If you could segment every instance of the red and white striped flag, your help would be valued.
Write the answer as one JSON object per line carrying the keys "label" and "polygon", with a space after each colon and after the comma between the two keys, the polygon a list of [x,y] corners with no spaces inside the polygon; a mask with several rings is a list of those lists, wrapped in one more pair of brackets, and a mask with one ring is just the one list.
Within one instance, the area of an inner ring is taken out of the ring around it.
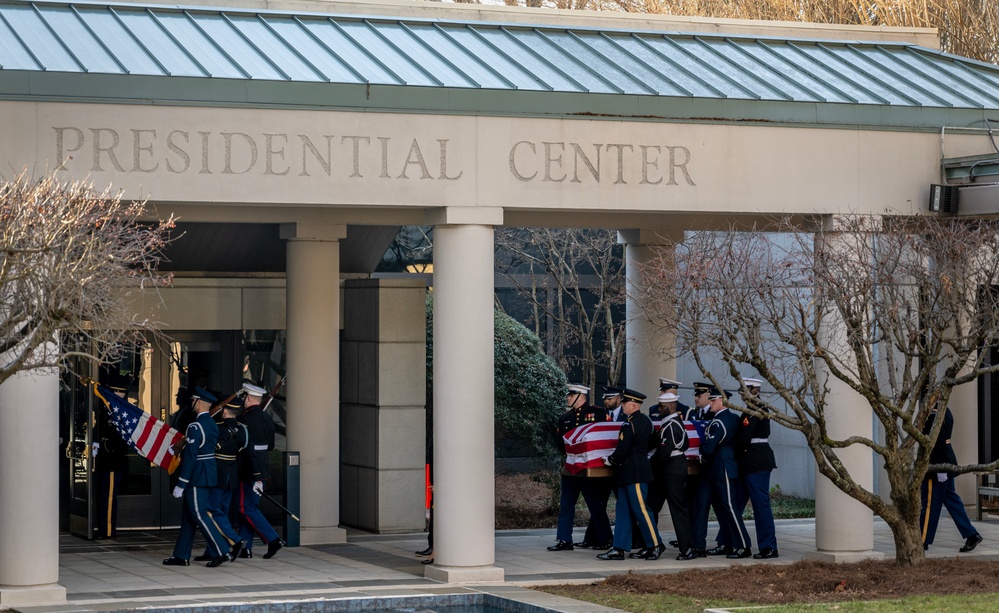
{"label": "red and white striped flag", "polygon": [[105,404],[116,428],[124,441],[142,457],[172,473],[179,466],[180,458],[173,454],[173,445],[183,438],[183,434],[161,421],[124,400],[107,387],[94,383],[94,392]]}

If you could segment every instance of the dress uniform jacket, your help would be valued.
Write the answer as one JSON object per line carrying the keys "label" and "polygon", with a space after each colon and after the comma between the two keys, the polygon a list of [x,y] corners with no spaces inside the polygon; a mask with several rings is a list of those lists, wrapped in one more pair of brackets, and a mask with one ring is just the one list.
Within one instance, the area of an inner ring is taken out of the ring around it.
{"label": "dress uniform jacket", "polygon": [[565,434],[578,427],[590,423],[608,421],[608,416],[606,410],[600,407],[589,405],[585,405],[577,409],[569,409],[559,418],[556,425],[557,443],[560,452],[565,453],[565,443],[563,437]]}
{"label": "dress uniform jacket", "polygon": [[208,487],[215,487],[218,481],[217,468],[215,460],[215,452],[219,434],[218,427],[208,412],[202,412],[188,427],[186,433],[186,444],[183,451],[179,481],[179,485],[184,488],[189,486]]}
{"label": "dress uniform jacket", "polygon": [[723,479],[726,475],[732,479],[739,477],[739,471],[735,455],[735,436],[739,421],[738,415],[726,408],[715,414],[713,419],[705,429],[705,434],[701,444],[702,458],[708,458],[710,467],[708,474],[713,478]]}
{"label": "dress uniform jacket", "polygon": [[627,417],[621,429],[618,445],[609,460],[615,468],[615,482],[618,487],[625,485],[637,483],[650,483],[653,478],[652,469],[648,457],[650,438],[653,432],[653,426],[649,417],[638,410]]}
{"label": "dress uniform jacket", "polygon": [[236,418],[226,418],[219,427],[219,436],[216,448],[216,459],[218,479],[217,487],[224,490],[236,490],[239,486],[239,468],[237,462],[237,457],[249,444],[249,433],[246,426],[237,422]]}
{"label": "dress uniform jacket", "polygon": [[270,478],[268,452],[274,448],[275,439],[274,424],[272,418],[262,410],[259,404],[246,409],[237,420],[246,426],[249,432],[250,444],[245,453],[240,456],[240,477],[242,481],[247,482],[264,481]]}
{"label": "dress uniform jacket", "polygon": [[96,470],[103,472],[128,472],[128,446],[115,427],[107,411],[103,411],[100,428],[100,443],[96,460]]}
{"label": "dress uniform jacket", "polygon": [[[942,425],[936,442],[930,453],[929,460],[930,464],[952,464],[957,465],[957,460],[956,455],[950,442],[952,437],[954,420],[953,415],[948,407],[944,413],[944,421]],[[933,411],[928,418],[923,430],[923,434],[929,434],[933,426],[935,420],[939,413],[938,411]]]}
{"label": "dress uniform jacket", "polygon": [[744,414],[736,433],[737,460],[742,475],[765,471],[771,471],[777,468],[774,453],[768,441],[771,431],[771,420]]}
{"label": "dress uniform jacket", "polygon": [[689,448],[689,441],[681,414],[673,413],[665,418],[662,422],[659,433],[661,443],[652,458],[654,469],[657,474],[670,475],[687,475],[687,462],[684,452]]}

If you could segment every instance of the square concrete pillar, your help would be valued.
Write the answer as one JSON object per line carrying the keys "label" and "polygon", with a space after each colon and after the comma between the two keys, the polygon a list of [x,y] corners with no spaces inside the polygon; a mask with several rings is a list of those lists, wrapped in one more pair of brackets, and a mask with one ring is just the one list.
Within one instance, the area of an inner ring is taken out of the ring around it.
{"label": "square concrete pillar", "polygon": [[344,327],[341,346],[341,521],[345,524],[380,533],[421,530],[425,527],[424,492],[424,475],[426,455],[426,328],[425,309],[426,289],[423,280],[395,279],[355,279],[344,282]]}

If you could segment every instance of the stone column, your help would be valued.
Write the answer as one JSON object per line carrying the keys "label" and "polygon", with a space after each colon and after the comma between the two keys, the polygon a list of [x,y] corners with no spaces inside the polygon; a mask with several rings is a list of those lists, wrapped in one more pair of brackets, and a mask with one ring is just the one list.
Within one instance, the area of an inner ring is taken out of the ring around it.
{"label": "stone column", "polygon": [[345,224],[283,224],[280,237],[287,240],[287,364],[289,380],[287,391],[287,442],[289,451],[299,451],[301,464],[300,535],[302,545],[346,542],[346,533],[339,525],[340,511],[339,488],[340,427],[339,420],[339,333],[340,309],[339,240],[346,235]]}
{"label": "stone column", "polygon": [[502,209],[448,208],[431,213],[427,220],[434,225],[433,333],[434,451],[434,564],[426,569],[425,577],[446,582],[503,581],[503,569],[495,567],[494,516],[494,226],[502,224]]}
{"label": "stone column", "polygon": [[[806,553],[806,558],[826,561],[847,562],[883,557],[883,553],[874,551],[873,513],[869,508],[841,491],[816,469],[816,552]],[[824,377],[829,390],[826,400],[825,414],[830,438],[841,439],[856,436],[872,438],[874,429],[873,414],[865,399],[846,384],[825,372],[821,362],[817,362],[818,377]],[[868,447],[855,445],[837,450],[837,455],[854,480],[861,486],[873,492],[874,482],[874,453]],[[825,318],[830,324],[819,331],[822,343],[828,352],[848,355],[850,351],[845,336],[845,327],[834,316]],[[834,233],[828,233],[824,238],[835,249],[837,239]]]}
{"label": "stone column", "polygon": [[66,589],[59,584],[59,500],[58,453],[62,452],[58,438],[59,426],[59,376],[55,370],[39,370],[15,375],[0,385],[0,495],[4,496],[0,509],[0,608],[61,603],[66,602]]}
{"label": "stone column", "polygon": [[627,347],[625,371],[626,386],[649,396],[646,408],[654,404],[658,392],[660,376],[676,380],[675,337],[655,328],[647,318],[642,303],[644,287],[642,267],[656,257],[657,248],[667,247],[683,240],[683,231],[642,229],[619,231],[619,243],[625,244],[627,294],[626,313],[626,339]]}
{"label": "stone column", "polygon": [[[979,418],[978,385],[976,381],[952,388],[949,405],[954,417],[954,426],[952,437],[959,464],[974,464],[979,462]],[[959,475],[954,482],[970,517],[974,518],[977,512],[977,485],[979,475]]]}
{"label": "stone column", "polygon": [[423,279],[352,279],[345,282],[344,301],[344,328],[341,365],[341,410],[344,435],[341,457],[341,522],[377,533],[422,531],[425,527],[426,399],[426,289]]}

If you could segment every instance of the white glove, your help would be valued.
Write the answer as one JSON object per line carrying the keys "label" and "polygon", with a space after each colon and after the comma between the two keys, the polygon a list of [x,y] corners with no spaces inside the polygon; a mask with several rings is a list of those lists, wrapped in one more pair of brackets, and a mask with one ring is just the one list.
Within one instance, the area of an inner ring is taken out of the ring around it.
{"label": "white glove", "polygon": [[253,491],[258,495],[263,495],[264,490],[264,486],[262,481],[255,481],[252,487]]}
{"label": "white glove", "polygon": [[947,481],[948,477],[947,473],[946,473],[940,472],[942,473],[937,473],[937,481],[942,483]]}
{"label": "white glove", "polygon": [[603,459],[603,463],[607,466],[613,466],[609,457],[604,457]]}
{"label": "white glove", "polygon": [[92,443],[92,457],[96,458],[98,454],[100,446],[101,445],[97,442],[93,442],[95,443]]}
{"label": "white glove", "polygon": [[182,498],[184,490],[185,489],[179,486],[175,486],[173,490],[172,495],[174,498]]}

